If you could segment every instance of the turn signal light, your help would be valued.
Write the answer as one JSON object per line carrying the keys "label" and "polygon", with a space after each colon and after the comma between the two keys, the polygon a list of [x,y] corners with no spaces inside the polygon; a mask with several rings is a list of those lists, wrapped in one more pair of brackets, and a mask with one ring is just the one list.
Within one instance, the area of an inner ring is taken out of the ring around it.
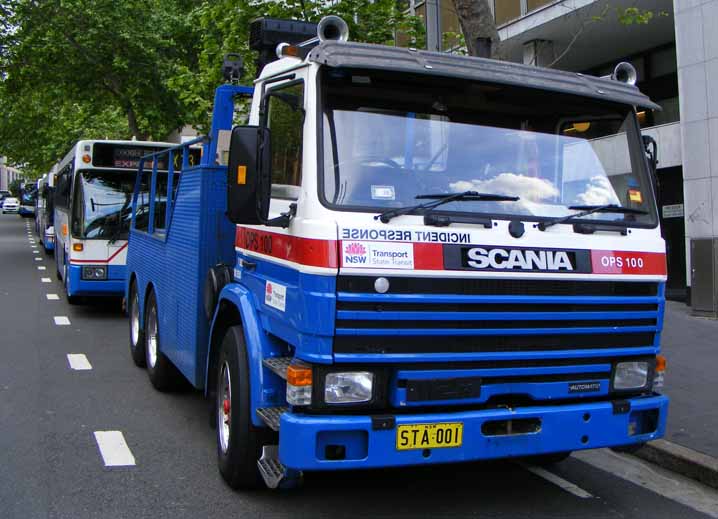
{"label": "turn signal light", "polygon": [[88,154],[84,154],[82,157],[82,159],[83,163],[88,164],[91,162],[91,156]]}
{"label": "turn signal light", "polygon": [[73,251],[80,252],[84,251],[84,247],[82,243],[74,243],[73,246]]}
{"label": "turn signal light", "polygon": [[312,372],[311,367],[303,364],[290,364],[287,370],[287,383],[294,386],[310,386],[312,383]]}
{"label": "turn signal light", "polygon": [[661,355],[657,355],[656,358],[656,366],[655,368],[656,372],[665,372],[666,368],[666,364],[667,364],[665,356]]}

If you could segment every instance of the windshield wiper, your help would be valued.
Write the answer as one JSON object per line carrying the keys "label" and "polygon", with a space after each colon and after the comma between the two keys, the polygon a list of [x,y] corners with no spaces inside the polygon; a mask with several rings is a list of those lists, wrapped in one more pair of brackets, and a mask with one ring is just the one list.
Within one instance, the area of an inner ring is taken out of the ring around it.
{"label": "windshield wiper", "polygon": [[466,191],[461,193],[449,194],[429,194],[419,195],[414,198],[419,199],[432,199],[431,202],[393,209],[385,211],[374,217],[375,220],[379,220],[383,223],[388,223],[392,218],[410,213],[419,210],[431,210],[441,205],[456,201],[518,201],[520,197],[486,193],[481,193],[474,191]]}
{"label": "windshield wiper", "polygon": [[538,229],[543,231],[554,225],[564,223],[575,218],[579,218],[600,212],[608,213],[629,214],[635,215],[642,214],[648,214],[648,212],[644,210],[620,206],[616,204],[607,204],[603,205],[581,205],[569,206],[568,209],[581,211],[570,215],[545,222],[540,222],[538,225]]}

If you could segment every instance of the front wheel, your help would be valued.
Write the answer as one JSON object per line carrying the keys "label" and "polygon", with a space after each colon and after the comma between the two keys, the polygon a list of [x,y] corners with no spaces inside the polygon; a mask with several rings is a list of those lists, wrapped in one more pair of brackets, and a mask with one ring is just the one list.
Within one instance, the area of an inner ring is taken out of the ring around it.
{"label": "front wheel", "polygon": [[141,367],[146,367],[145,339],[139,316],[140,312],[139,295],[134,280],[130,286],[129,297],[129,319],[130,351],[132,359],[136,366]]}
{"label": "front wheel", "polygon": [[161,348],[159,322],[156,296],[154,291],[150,291],[145,307],[145,316],[144,320],[145,326],[145,358],[149,379],[153,386],[159,391],[165,392],[176,388],[179,382],[181,376],[175,367],[167,357],[162,353]]}
{"label": "front wheel", "polygon": [[218,462],[220,473],[229,486],[235,489],[249,489],[263,487],[263,482],[257,466],[257,461],[261,455],[262,445],[262,431],[253,426],[251,416],[249,377],[246,350],[243,331],[240,326],[233,326],[228,329],[222,342],[217,367],[217,380],[215,408]]}

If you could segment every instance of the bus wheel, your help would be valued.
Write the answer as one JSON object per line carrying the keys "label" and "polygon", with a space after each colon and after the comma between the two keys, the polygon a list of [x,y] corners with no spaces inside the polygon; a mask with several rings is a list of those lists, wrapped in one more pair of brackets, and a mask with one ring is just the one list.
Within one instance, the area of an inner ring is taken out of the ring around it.
{"label": "bus wheel", "polygon": [[146,367],[146,357],[144,332],[142,329],[139,316],[140,311],[139,298],[135,282],[133,281],[130,287],[129,300],[129,319],[130,351],[132,359],[136,366],[141,367]]}
{"label": "bus wheel", "polygon": [[177,370],[171,362],[161,351],[160,333],[156,297],[154,291],[150,291],[145,307],[145,316],[144,320],[145,326],[144,334],[145,338],[145,356],[148,375],[151,383],[159,391],[168,391],[175,388],[178,384],[180,375]]}
{"label": "bus wheel", "polygon": [[223,339],[217,365],[215,409],[218,463],[220,473],[229,486],[235,489],[247,489],[264,487],[257,465],[257,461],[261,454],[263,432],[252,425],[248,366],[243,330],[240,326],[233,326],[228,329]]}
{"label": "bus wheel", "polygon": [[69,269],[65,263],[64,270],[64,277],[66,296],[67,300],[70,305],[77,305],[81,303],[81,297],[77,296],[70,296],[69,283]]}

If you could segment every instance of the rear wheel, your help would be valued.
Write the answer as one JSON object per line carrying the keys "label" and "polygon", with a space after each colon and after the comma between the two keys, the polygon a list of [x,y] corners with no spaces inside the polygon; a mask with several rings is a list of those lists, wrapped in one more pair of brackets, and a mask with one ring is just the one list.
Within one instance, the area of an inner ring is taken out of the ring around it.
{"label": "rear wheel", "polygon": [[139,314],[140,314],[139,295],[136,287],[136,283],[133,281],[130,286],[129,297],[129,307],[128,309],[129,319],[130,351],[132,359],[136,366],[141,367],[146,367],[146,356],[144,330],[142,330]]}
{"label": "rear wheel", "polygon": [[246,350],[243,331],[240,326],[233,326],[228,329],[222,342],[217,367],[217,384],[215,409],[218,462],[220,473],[230,487],[237,489],[250,489],[264,486],[257,467],[257,461],[261,455],[264,431],[253,426],[251,416],[249,377]]}
{"label": "rear wheel", "polygon": [[156,297],[154,291],[151,291],[145,305],[144,328],[145,360],[150,381],[157,391],[168,391],[174,389],[178,384],[181,376],[175,367],[167,357],[162,353],[161,348],[159,322]]}

